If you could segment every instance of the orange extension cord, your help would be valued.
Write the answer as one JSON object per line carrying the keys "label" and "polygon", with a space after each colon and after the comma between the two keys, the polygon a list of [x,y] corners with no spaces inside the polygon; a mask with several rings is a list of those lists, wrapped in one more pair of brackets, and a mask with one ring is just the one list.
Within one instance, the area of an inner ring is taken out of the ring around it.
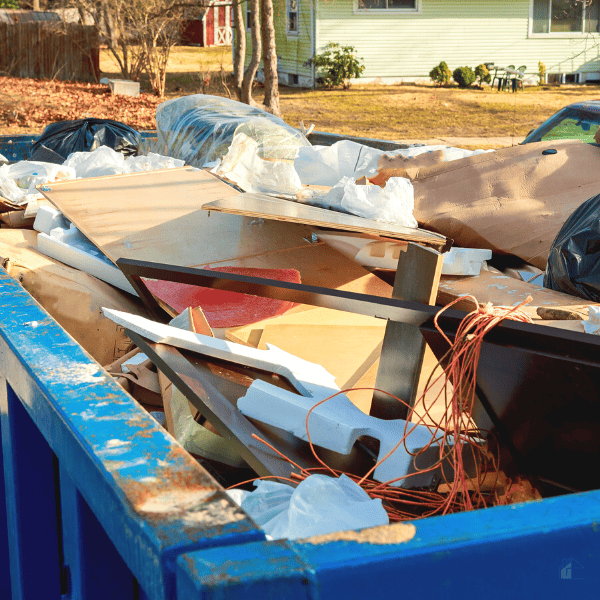
{"label": "orange extension cord", "polygon": [[[409,412],[403,436],[395,447],[362,477],[349,473],[344,474],[358,484],[373,498],[380,498],[392,522],[481,508],[493,504],[495,499],[495,483],[484,493],[481,488],[486,475],[495,474],[495,482],[498,477],[498,463],[488,450],[482,438],[482,431],[477,428],[471,417],[475,396],[476,374],[481,348],[485,335],[504,319],[533,323],[520,308],[531,301],[531,296],[514,308],[493,307],[490,302],[481,308],[474,296],[463,296],[443,308],[434,318],[434,325],[451,347],[432,372],[421,397],[415,406],[422,406],[425,412],[420,416],[406,402],[382,390],[377,390],[406,405]],[[277,477],[263,477],[239,483],[232,488],[260,479],[280,479],[294,484],[319,471],[337,477],[343,473],[328,466],[317,454],[310,437],[309,422],[312,411],[322,404],[342,393],[348,394],[354,390],[342,390],[315,404],[308,413],[306,419],[307,437],[313,454],[321,467],[303,469],[258,436],[253,436],[300,470],[288,479]],[[416,472],[384,483],[369,479],[375,469],[401,445],[414,457]],[[438,326],[438,318],[444,311],[465,298],[474,302],[476,308],[462,320],[453,344]],[[419,489],[407,489],[393,485],[404,479],[430,471],[439,471],[448,493]],[[431,431],[431,439],[427,446],[411,454],[406,447],[406,439],[414,425],[423,425]],[[433,420],[425,403],[425,395],[443,378],[444,385],[431,404],[437,403],[443,394],[445,410],[437,425],[431,425]],[[433,446],[439,446],[439,459],[428,468],[418,469],[418,457]],[[472,453],[475,476],[471,478],[464,468],[466,453]],[[440,363],[447,363],[443,369]]]}

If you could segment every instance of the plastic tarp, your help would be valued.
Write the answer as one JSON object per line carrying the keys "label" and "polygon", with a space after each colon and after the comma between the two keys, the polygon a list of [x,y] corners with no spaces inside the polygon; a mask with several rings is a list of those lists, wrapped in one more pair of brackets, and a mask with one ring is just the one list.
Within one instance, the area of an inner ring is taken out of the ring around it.
{"label": "plastic tarp", "polygon": [[304,136],[297,130],[286,124],[283,120],[260,109],[230,99],[200,94],[169,100],[159,105],[156,113],[158,146],[160,152],[172,157],[183,160],[190,165],[200,167],[220,159],[226,154],[236,133],[243,133],[258,143],[258,157],[265,159],[279,159],[294,160],[299,148],[310,145]]}
{"label": "plastic tarp", "polygon": [[544,280],[544,287],[587,299],[596,302],[600,302],[600,195],[596,195],[579,206],[565,222],[556,237],[550,249]]}

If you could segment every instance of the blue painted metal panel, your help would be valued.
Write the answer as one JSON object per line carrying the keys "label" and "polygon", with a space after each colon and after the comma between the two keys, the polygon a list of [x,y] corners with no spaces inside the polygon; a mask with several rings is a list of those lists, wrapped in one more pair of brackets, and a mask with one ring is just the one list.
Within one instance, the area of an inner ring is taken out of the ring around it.
{"label": "blue painted metal panel", "polygon": [[137,590],[137,582],[110,540],[95,516],[77,489],[73,481],[64,468],[60,466],[60,496],[64,571],[68,586],[64,600],[103,600],[112,599],[116,600],[134,598]]}
{"label": "blue painted metal panel", "polygon": [[[597,598],[600,578],[600,492],[591,492],[534,502],[428,519],[414,522],[414,532],[405,524],[376,528],[357,541],[335,540],[335,534],[324,540],[313,539],[291,542],[265,542],[249,544],[234,553],[225,549],[213,549],[186,554],[178,559],[178,588],[190,599],[271,598],[270,589],[285,589],[286,584],[301,597],[335,600],[378,598],[384,593],[410,598],[446,599],[453,598],[537,598]],[[305,592],[300,596],[299,588],[303,583]]]}
{"label": "blue painted metal panel", "polygon": [[11,162],[16,162],[22,160],[26,160],[28,156],[29,150],[39,136],[35,135],[18,135],[12,136],[8,135],[0,136],[0,153]]}
{"label": "blue painted metal panel", "polygon": [[10,557],[10,571],[13,600],[35,600],[41,598],[60,598],[60,575],[59,544],[56,495],[55,461],[52,451],[9,385],[2,378],[0,394],[4,471],[8,523],[8,538]]}
{"label": "blue painted metal panel", "polygon": [[[40,135],[0,135],[0,153],[11,162],[17,162],[23,160],[27,160],[29,156],[29,152],[32,146],[38,139]],[[150,139],[156,137],[156,131],[140,131],[142,140]]]}
{"label": "blue painted metal panel", "polygon": [[[0,476],[0,598],[7,599],[11,598],[10,570],[8,538],[8,531],[6,509],[4,477]],[[2,434],[0,426],[0,468],[3,468]]]}
{"label": "blue painted metal panel", "polygon": [[[173,598],[175,583],[175,560],[180,553],[199,548],[264,539],[264,535],[240,509],[230,501],[219,486],[177,442],[103,371],[63,329],[54,322],[16,281],[0,269],[0,370],[18,397],[14,404],[23,408],[52,450],[148,597],[154,599]],[[5,453],[11,449],[10,410],[2,414],[4,462],[8,475],[7,484],[13,485],[10,473],[13,458]],[[11,514],[23,512],[14,505]],[[26,473],[26,465],[19,465],[18,470]],[[37,454],[29,459],[39,464]],[[9,499],[16,494],[9,490]]]}

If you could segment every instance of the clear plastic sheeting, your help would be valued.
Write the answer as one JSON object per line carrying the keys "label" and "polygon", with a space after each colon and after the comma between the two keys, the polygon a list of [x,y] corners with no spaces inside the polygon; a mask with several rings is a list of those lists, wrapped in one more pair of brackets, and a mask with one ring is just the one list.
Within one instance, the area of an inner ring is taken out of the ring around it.
{"label": "clear plastic sheeting", "polygon": [[75,170],[67,166],[34,161],[20,161],[11,165],[0,165],[0,196],[20,206],[42,197],[35,187],[40,184],[75,179]]}
{"label": "clear plastic sheeting", "polygon": [[132,156],[126,157],[122,154],[106,146],[102,146],[91,152],[76,152],[70,155],[63,165],[74,170],[77,178],[85,178],[128,173],[181,167],[185,165],[183,161],[152,153],[145,156]]}
{"label": "clear plastic sheeting", "polygon": [[271,193],[281,195],[290,195],[295,198],[303,189],[299,178],[291,161],[284,161],[280,160],[270,161],[260,158],[260,143],[241,132],[235,135],[228,152],[214,172],[218,176],[229,180],[237,185],[246,192],[257,193]]}
{"label": "clear plastic sheeting", "polygon": [[351,177],[357,179],[363,176],[372,177],[377,174],[379,166],[379,159],[384,155],[390,157],[399,156],[410,158],[426,153],[442,150],[445,162],[491,151],[479,150],[472,151],[442,145],[422,146],[417,146],[391,151],[385,151],[373,148],[348,140],[342,140],[330,146],[312,146],[300,149],[294,162],[294,166],[303,184],[312,185],[334,186],[344,177]]}
{"label": "clear plastic sheeting", "polygon": [[413,215],[414,205],[414,189],[410,180],[398,177],[392,177],[386,183],[385,188],[375,185],[357,185],[353,178],[345,177],[328,192],[323,196],[309,199],[307,202],[320,207],[339,211],[382,222],[392,223],[400,226],[416,228],[418,224]]}
{"label": "clear plastic sheeting", "polygon": [[236,134],[243,133],[258,143],[258,154],[261,159],[294,159],[299,148],[311,145],[300,132],[286,124],[283,120],[260,109],[230,99],[200,94],[168,100],[158,106],[156,115],[158,143],[159,151],[197,167],[201,167],[208,163],[222,158],[227,152]]}
{"label": "clear plastic sheeting", "polygon": [[352,530],[388,524],[389,519],[380,499],[372,499],[364,490],[345,475],[338,478],[315,474],[302,481],[295,489],[286,484],[259,479],[255,483],[256,491],[248,492],[240,490],[231,490],[229,494],[263,530],[272,539],[295,539],[347,530]]}

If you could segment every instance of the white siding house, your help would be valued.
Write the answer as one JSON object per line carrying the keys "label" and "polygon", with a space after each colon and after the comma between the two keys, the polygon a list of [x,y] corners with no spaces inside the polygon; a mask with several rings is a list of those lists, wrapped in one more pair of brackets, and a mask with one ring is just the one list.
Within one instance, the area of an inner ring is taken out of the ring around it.
{"label": "white siding house", "polygon": [[275,0],[276,40],[282,83],[312,87],[315,75],[307,61],[331,42],[354,46],[366,67],[360,81],[366,82],[376,80],[386,83],[426,79],[430,70],[441,61],[445,61],[452,70],[460,66],[474,66],[489,61],[501,66],[526,65],[528,74],[534,76],[538,71],[538,61],[544,63],[549,74],[562,74],[573,81],[600,80],[600,50],[599,15],[600,0],[522,0]]}

